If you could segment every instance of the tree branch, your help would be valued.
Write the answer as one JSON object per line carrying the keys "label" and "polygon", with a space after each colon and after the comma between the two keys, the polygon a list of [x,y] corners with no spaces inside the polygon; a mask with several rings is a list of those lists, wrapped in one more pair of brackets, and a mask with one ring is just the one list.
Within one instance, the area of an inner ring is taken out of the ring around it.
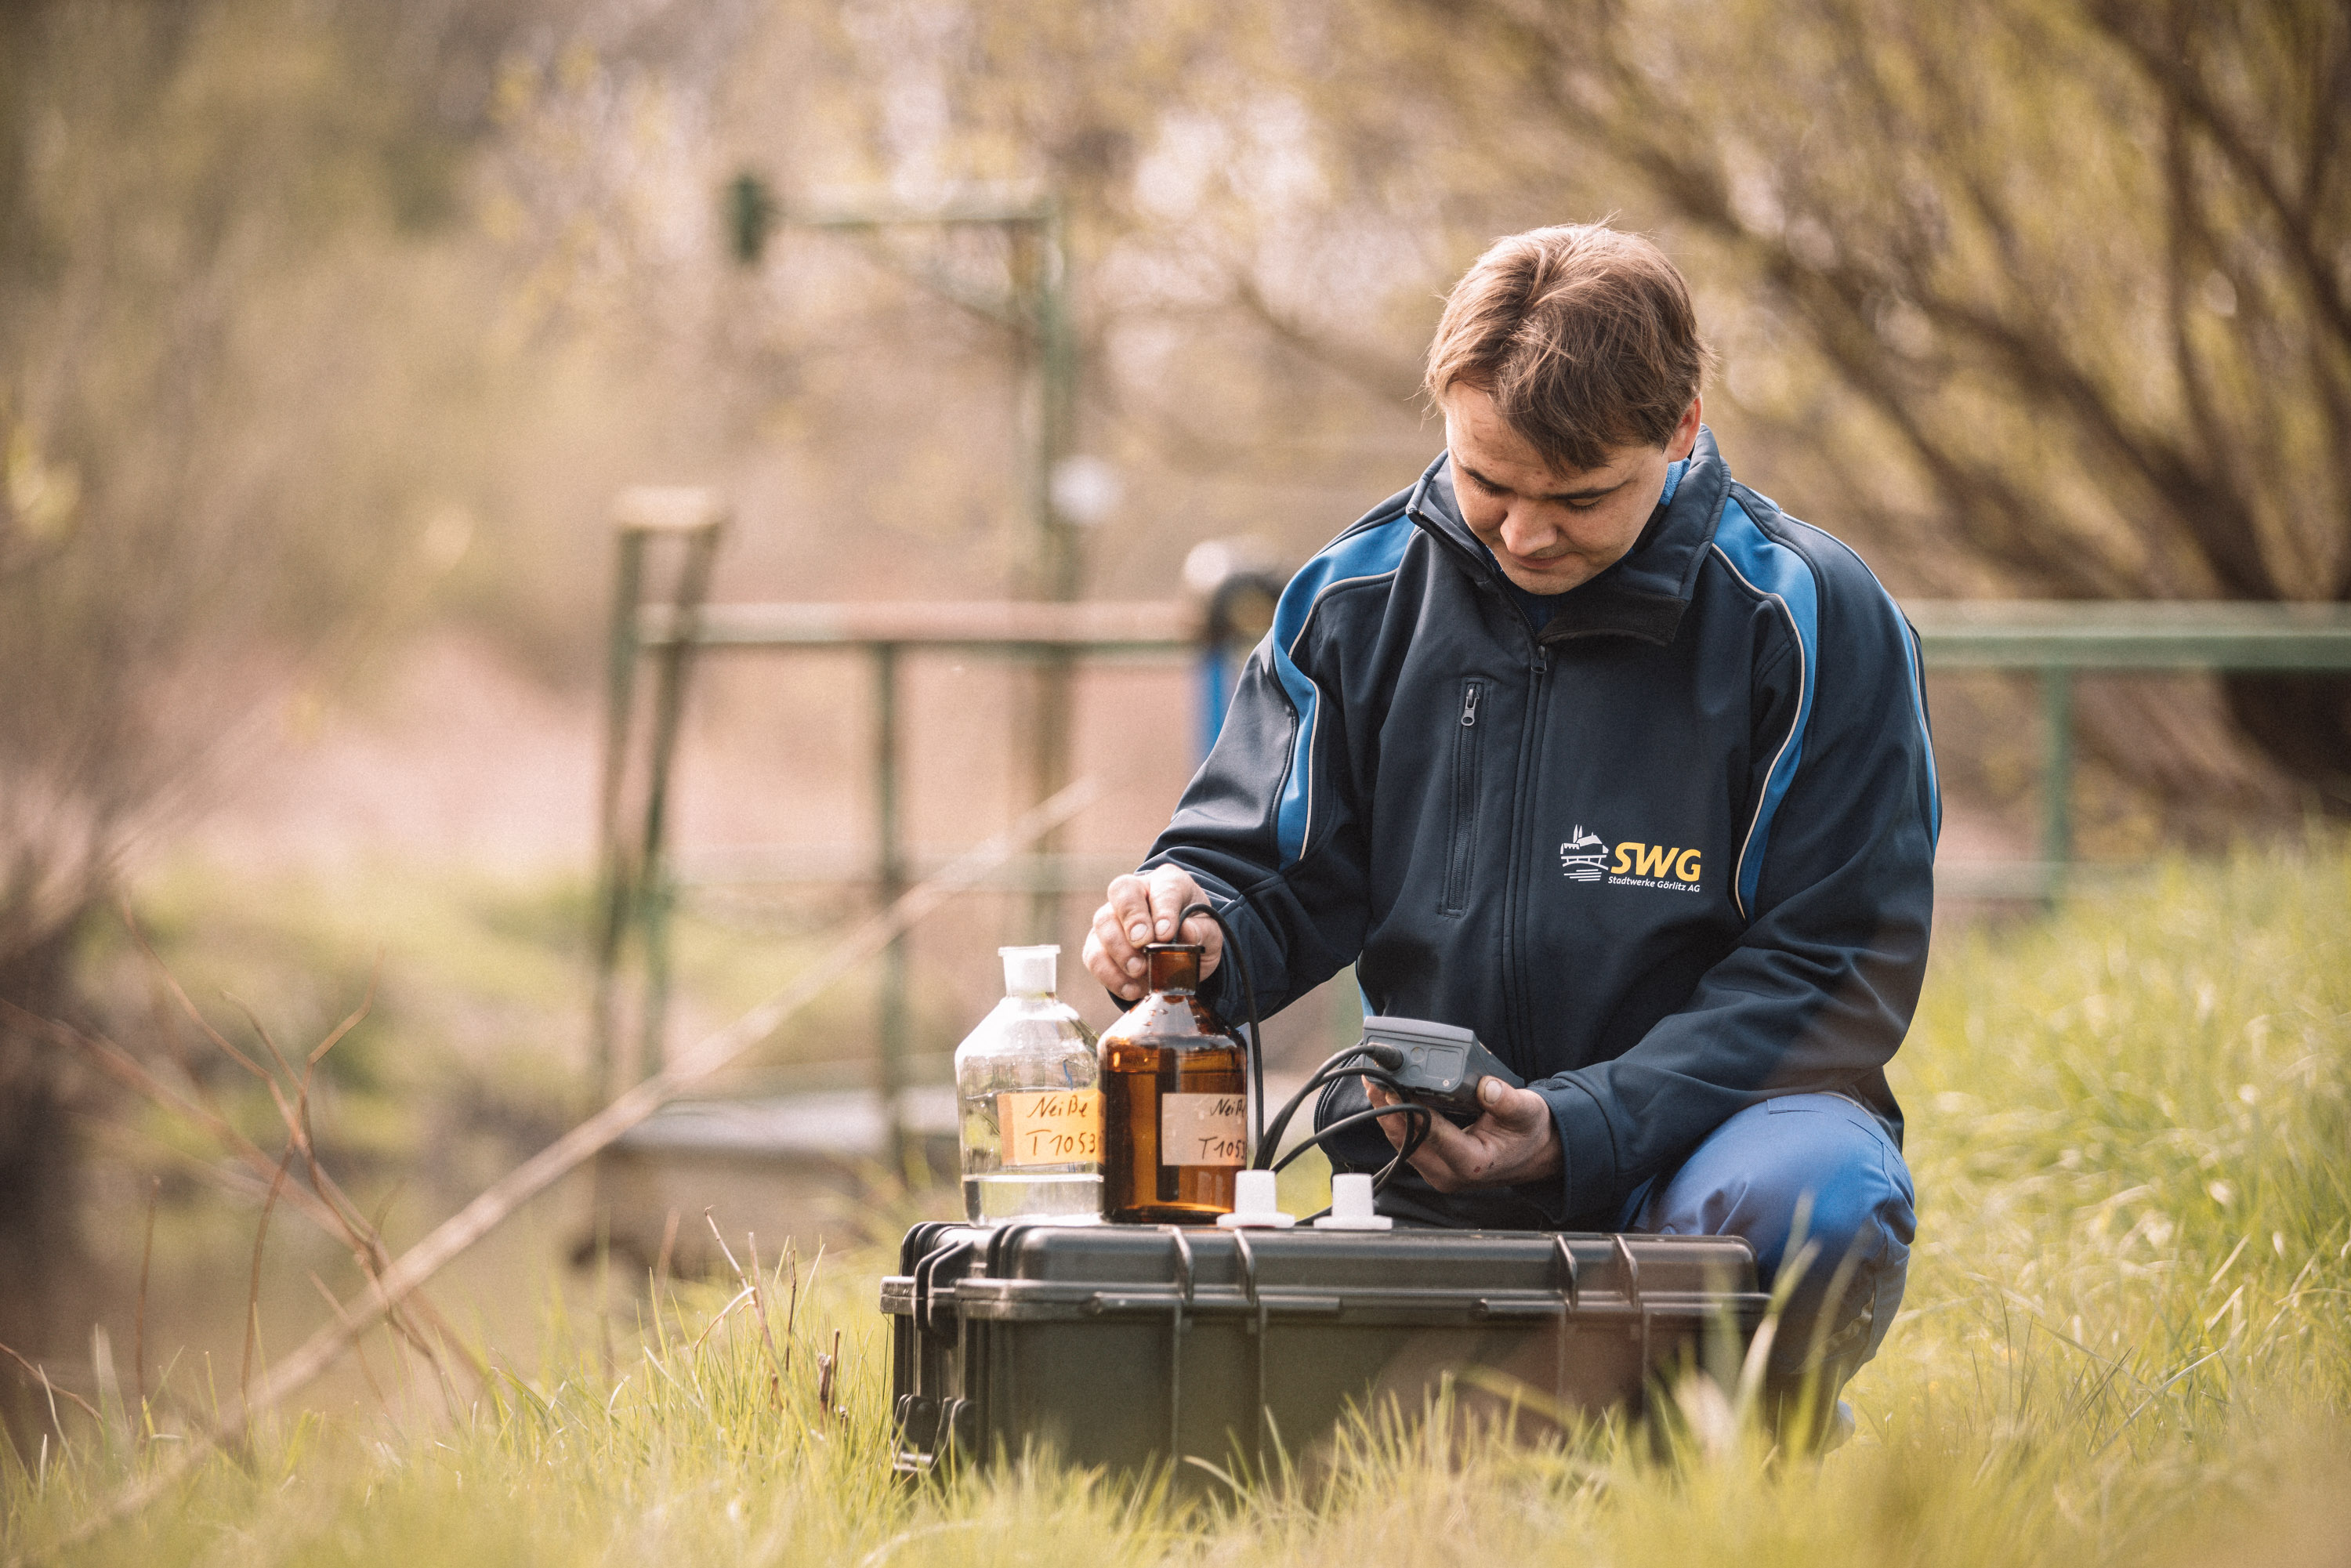
{"label": "tree branch", "polygon": [[[2223,157],[2243,177],[2281,225],[2294,268],[2336,340],[2351,349],[2351,298],[2346,296],[2333,262],[2324,252],[2315,231],[2312,208],[2291,198],[2281,177],[2255,148],[2252,135],[2227,111],[2191,64],[2185,37],[2166,47],[2166,41],[2147,38],[2139,25],[2142,10],[2110,0],[2097,0],[2090,8],[2091,18],[2140,68],[2147,78],[2199,126]],[[2323,99],[2319,114],[2325,118],[2327,104],[2340,105],[2340,99]],[[2314,170],[2305,170],[2305,189],[2310,189]],[[2316,145],[2331,146],[2331,137]]]}

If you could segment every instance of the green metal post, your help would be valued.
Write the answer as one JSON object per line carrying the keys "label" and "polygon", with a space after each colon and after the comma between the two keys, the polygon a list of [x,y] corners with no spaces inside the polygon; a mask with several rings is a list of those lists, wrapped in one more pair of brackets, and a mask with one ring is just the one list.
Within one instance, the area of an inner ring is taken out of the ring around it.
{"label": "green metal post", "polygon": [[645,535],[626,526],[617,533],[614,593],[608,632],[606,698],[600,793],[595,973],[590,1021],[590,1064],[591,1103],[601,1105],[614,1093],[615,991],[624,935],[632,922],[632,883],[620,821],[639,652],[636,622],[642,598]]}
{"label": "green metal post", "polygon": [[2072,855],[2071,803],[2074,743],[2073,724],[2073,671],[2063,664],[2043,665],[2040,674],[2043,729],[2042,858],[2046,866],[2046,892],[2053,900],[2061,890]]}
{"label": "green metal post", "polygon": [[637,873],[637,906],[644,935],[647,983],[639,1048],[622,1075],[631,1083],[661,1070],[664,1061],[671,974],[670,918],[674,894],[665,863],[667,805],[687,676],[720,533],[715,521],[688,534],[674,602],[676,618],[670,639],[660,649],[660,665],[651,737],[652,753],[646,810]]}
{"label": "green metal post", "polygon": [[[1077,532],[1061,514],[1052,497],[1053,475],[1072,449],[1078,361],[1069,307],[1071,274],[1064,211],[1058,196],[1001,187],[973,191],[928,208],[885,201],[783,214],[755,176],[745,173],[731,189],[729,220],[740,236],[753,216],[823,229],[868,232],[900,225],[987,225],[1006,234],[1014,246],[1010,299],[978,297],[940,268],[895,262],[937,295],[1013,330],[1018,348],[1028,433],[1022,486],[1032,526],[1034,559],[1021,591],[1043,601],[1075,600],[1081,574]],[[1031,800],[1043,800],[1068,782],[1072,659],[1064,648],[1030,649],[1036,662],[1028,779]],[[1058,931],[1061,897],[1050,871],[1062,844],[1058,829],[1037,844],[1032,863],[1040,869],[1029,890],[1029,925],[1034,941],[1052,941]]]}
{"label": "green metal post", "polygon": [[[890,907],[904,891],[907,878],[901,837],[898,747],[898,645],[887,643],[874,643],[875,716],[874,758],[878,893],[883,907]],[[907,1171],[908,1144],[902,1113],[909,1033],[906,936],[903,932],[893,937],[884,952],[881,985],[877,1087],[888,1132],[888,1153],[893,1171]]]}

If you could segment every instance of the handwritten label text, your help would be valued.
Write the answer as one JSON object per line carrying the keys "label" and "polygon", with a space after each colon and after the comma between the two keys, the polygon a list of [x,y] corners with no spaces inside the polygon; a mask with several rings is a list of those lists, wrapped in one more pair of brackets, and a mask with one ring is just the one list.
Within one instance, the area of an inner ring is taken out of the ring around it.
{"label": "handwritten label text", "polygon": [[1099,1161],[1102,1155],[1101,1095],[1096,1089],[1072,1091],[1003,1092],[997,1096],[1002,1135],[1002,1163],[1006,1167]]}
{"label": "handwritten label text", "polygon": [[1161,1096],[1161,1163],[1165,1166],[1238,1166],[1245,1162],[1247,1145],[1244,1097],[1240,1094],[1173,1093]]}

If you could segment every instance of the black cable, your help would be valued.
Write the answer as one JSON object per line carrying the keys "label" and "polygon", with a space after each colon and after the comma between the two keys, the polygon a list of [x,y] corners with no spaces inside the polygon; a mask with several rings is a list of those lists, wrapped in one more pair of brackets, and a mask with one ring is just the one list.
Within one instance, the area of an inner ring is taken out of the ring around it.
{"label": "black cable", "polygon": [[[1402,1059],[1395,1048],[1384,1042],[1363,1041],[1328,1057],[1276,1115],[1253,1168],[1281,1169],[1307,1148],[1320,1145],[1346,1128],[1387,1115],[1402,1113],[1412,1117],[1405,1143],[1373,1177],[1374,1190],[1381,1189],[1399,1172],[1433,1130],[1434,1113],[1407,1098],[1401,1082],[1385,1069],[1401,1068]],[[1307,1136],[1277,1165],[1267,1166],[1290,1120],[1309,1096],[1333,1081],[1356,1075],[1388,1091],[1400,1103],[1353,1113]],[[1366,1059],[1379,1065],[1355,1065],[1356,1059]]]}
{"label": "black cable", "polygon": [[1327,1057],[1277,1114],[1255,1159],[1255,1168],[1266,1168],[1289,1123],[1309,1096],[1335,1079],[1350,1075],[1348,1064],[1354,1058],[1367,1058],[1372,1065],[1352,1070],[1360,1075],[1386,1081],[1382,1083],[1403,1099],[1402,1089],[1381,1070],[1401,1067],[1401,1058],[1392,1046],[1374,1042],[1361,1042]]}
{"label": "black cable", "polygon": [[[1394,1114],[1405,1113],[1422,1118],[1407,1135],[1406,1145],[1399,1151],[1398,1157],[1408,1157],[1426,1137],[1434,1116],[1428,1108],[1411,1102],[1404,1102],[1351,1113],[1303,1139],[1270,1168],[1279,1173],[1308,1150],[1322,1145],[1326,1140],[1351,1127]],[[1379,1185],[1379,1177],[1374,1177],[1374,1186]]]}
{"label": "black cable", "polygon": [[1210,904],[1203,900],[1186,905],[1176,921],[1176,935],[1180,940],[1184,926],[1194,914],[1205,914],[1216,924],[1223,937],[1223,952],[1230,957],[1240,978],[1248,1012],[1247,1058],[1253,1088],[1254,1118],[1250,1168],[1254,1168],[1265,1138],[1265,1102],[1260,1020],[1253,985],[1232,927]]}

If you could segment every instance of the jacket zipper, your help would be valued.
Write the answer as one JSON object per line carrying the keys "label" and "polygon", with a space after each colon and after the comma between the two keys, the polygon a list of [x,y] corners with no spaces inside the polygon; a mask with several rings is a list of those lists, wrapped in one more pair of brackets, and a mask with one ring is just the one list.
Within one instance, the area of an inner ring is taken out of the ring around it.
{"label": "jacket zipper", "polygon": [[1440,905],[1442,915],[1466,914],[1474,870],[1481,778],[1482,739],[1476,722],[1486,682],[1473,678],[1463,682],[1463,696],[1454,740],[1453,796],[1453,836]]}
{"label": "jacket zipper", "polygon": [[[1466,561],[1475,578],[1503,600],[1527,635],[1531,677],[1528,712],[1521,726],[1514,777],[1515,789],[1505,846],[1505,876],[1500,941],[1507,1045],[1498,1053],[1513,1065],[1532,1061],[1523,970],[1517,949],[1523,872],[1519,851],[1533,791],[1530,776],[1539,749],[1538,734],[1544,722],[1542,694],[1549,669],[1548,653],[1535,629],[1507,591],[1497,572],[1415,511],[1414,519]],[[1465,697],[1462,732],[1474,726],[1473,705]]]}
{"label": "jacket zipper", "polygon": [[1505,979],[1505,1013],[1508,1046],[1500,1054],[1515,1064],[1536,1061],[1526,1002],[1526,960],[1520,949],[1527,872],[1520,862],[1528,858],[1520,852],[1527,830],[1527,819],[1537,793],[1534,779],[1546,716],[1543,694],[1550,665],[1546,650],[1531,636],[1530,685],[1526,719],[1521,727],[1507,848],[1504,907],[1501,937]]}

